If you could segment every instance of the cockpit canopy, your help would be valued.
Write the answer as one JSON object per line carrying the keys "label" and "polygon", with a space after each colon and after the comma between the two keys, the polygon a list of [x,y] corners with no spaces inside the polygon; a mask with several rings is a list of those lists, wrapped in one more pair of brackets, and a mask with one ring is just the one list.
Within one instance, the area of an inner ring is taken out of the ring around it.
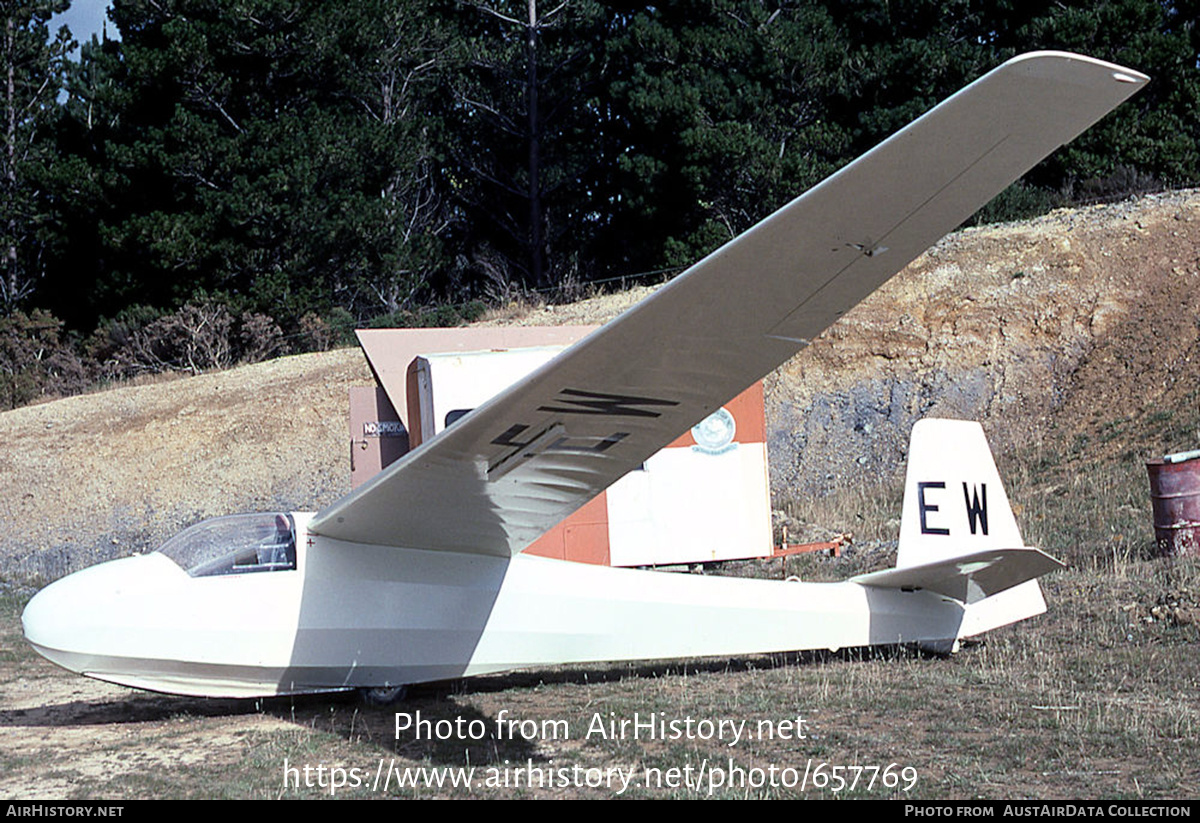
{"label": "cockpit canopy", "polygon": [[296,569],[295,525],[291,515],[283,513],[258,513],[235,515],[208,519],[185,530],[167,541],[158,551],[172,560],[193,577],[213,576]]}

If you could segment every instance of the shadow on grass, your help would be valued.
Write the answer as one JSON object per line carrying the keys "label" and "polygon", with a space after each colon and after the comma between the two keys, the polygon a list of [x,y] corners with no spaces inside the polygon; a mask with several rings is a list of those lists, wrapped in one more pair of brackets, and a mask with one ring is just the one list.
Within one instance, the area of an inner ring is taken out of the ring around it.
{"label": "shadow on grass", "polygon": [[468,694],[490,694],[555,685],[597,685],[691,675],[747,672],[831,663],[936,657],[906,645],[847,649],[764,654],[730,658],[600,664],[522,671],[413,685],[406,699],[387,707],[367,706],[354,691],[261,698],[203,698],[130,691],[125,695],[111,699],[65,701],[27,709],[0,710],[0,727],[61,728],[144,723],[191,717],[219,717],[264,714],[308,727],[332,714],[353,714],[365,722],[385,717],[391,725],[395,714],[422,711],[423,718],[434,723],[463,717],[464,724],[479,718],[468,718],[454,698]]}
{"label": "shadow on grass", "polygon": [[214,717],[249,714],[260,710],[253,700],[210,699],[136,693],[121,698],[108,700],[76,700],[49,704],[35,708],[0,710],[0,727],[63,728],[155,722],[182,716]]}

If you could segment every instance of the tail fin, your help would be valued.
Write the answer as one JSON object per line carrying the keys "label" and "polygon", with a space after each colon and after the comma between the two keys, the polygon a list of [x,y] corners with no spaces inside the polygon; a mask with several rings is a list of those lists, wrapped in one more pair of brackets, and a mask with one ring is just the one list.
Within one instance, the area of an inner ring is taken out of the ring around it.
{"label": "tail fin", "polygon": [[896,568],[916,566],[988,550],[1023,547],[1023,541],[981,426],[973,421],[927,419],[916,422],[911,435]]}
{"label": "tail fin", "polygon": [[927,589],[964,602],[965,609],[959,637],[967,637],[1045,612],[1045,603],[1036,577],[1063,565],[1037,549],[1025,547],[981,426],[969,421],[928,419],[917,422],[911,436],[898,554],[897,568],[853,578],[862,585],[888,588]]}

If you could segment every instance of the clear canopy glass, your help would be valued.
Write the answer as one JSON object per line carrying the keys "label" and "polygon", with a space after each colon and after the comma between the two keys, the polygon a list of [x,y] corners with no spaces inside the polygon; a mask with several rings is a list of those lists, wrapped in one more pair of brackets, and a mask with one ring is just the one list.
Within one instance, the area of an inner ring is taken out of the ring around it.
{"label": "clear canopy glass", "polygon": [[185,530],[169,540],[158,550],[194,577],[212,576],[296,569],[295,532],[292,516],[284,513],[258,513],[227,516],[206,520]]}

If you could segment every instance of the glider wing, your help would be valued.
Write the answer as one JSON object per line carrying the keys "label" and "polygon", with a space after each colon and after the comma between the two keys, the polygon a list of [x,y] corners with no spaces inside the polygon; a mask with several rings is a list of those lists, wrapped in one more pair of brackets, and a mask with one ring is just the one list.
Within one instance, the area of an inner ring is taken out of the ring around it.
{"label": "glider wing", "polygon": [[345,541],[507,557],[516,554],[565,517],[754,382],[783,363],[842,315],[1056,148],[1075,137],[1140,88],[1148,78],[1115,65],[1067,53],[1039,52],[1015,58],[963,89],[884,142],[690,268],[654,294],[465,417],[314,518],[311,532]]}

